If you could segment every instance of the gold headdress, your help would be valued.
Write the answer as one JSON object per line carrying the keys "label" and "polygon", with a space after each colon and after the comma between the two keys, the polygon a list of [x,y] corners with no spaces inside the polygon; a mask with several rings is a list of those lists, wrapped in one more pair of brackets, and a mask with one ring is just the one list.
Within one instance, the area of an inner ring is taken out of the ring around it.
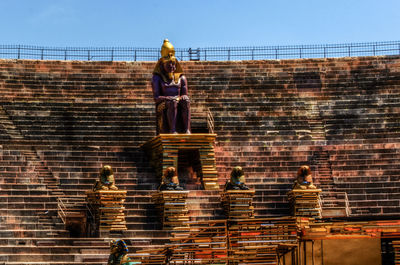
{"label": "gold headdress", "polygon": [[183,71],[178,61],[175,56],[175,50],[173,46],[169,41],[168,39],[165,39],[161,48],[161,57],[158,61],[153,71],[153,74],[157,74],[157,75],[161,76],[164,82],[168,82],[168,76],[163,69],[162,65],[166,62],[173,61],[176,63],[176,69],[173,74],[174,76],[175,82],[177,82],[179,78],[183,73]]}
{"label": "gold headdress", "polygon": [[162,58],[167,57],[175,56],[175,50],[173,46],[169,41],[168,39],[165,39],[161,48],[161,56]]}

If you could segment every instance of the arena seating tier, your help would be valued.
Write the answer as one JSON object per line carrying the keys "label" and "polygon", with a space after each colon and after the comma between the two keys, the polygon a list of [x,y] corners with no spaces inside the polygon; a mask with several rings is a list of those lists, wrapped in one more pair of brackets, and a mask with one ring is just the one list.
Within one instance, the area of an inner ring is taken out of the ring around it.
{"label": "arena seating tier", "polygon": [[[1,206],[0,215],[0,264],[104,264],[108,255],[108,241],[112,238],[124,238],[132,251],[161,245],[168,241],[170,233],[162,230],[151,196],[159,184],[145,154],[138,146],[155,136],[154,106],[150,82],[155,62],[107,62],[0,60],[0,202]],[[400,56],[224,62],[181,62],[189,83],[189,92],[193,108],[209,109],[214,117],[217,140],[215,153],[220,186],[224,184],[233,166],[243,166],[248,185],[256,190],[254,204],[256,217],[272,217],[289,215],[289,208],[286,193],[290,190],[298,167],[304,164],[311,165],[316,185],[325,192],[347,192],[352,218],[399,218],[400,184],[400,122]],[[97,178],[101,166],[107,164],[113,167],[118,188],[128,191],[126,210],[127,231],[120,234],[110,233],[98,238],[71,237],[57,214],[57,197],[84,197]],[[223,219],[219,191],[192,190],[189,195],[188,204],[192,221]]]}

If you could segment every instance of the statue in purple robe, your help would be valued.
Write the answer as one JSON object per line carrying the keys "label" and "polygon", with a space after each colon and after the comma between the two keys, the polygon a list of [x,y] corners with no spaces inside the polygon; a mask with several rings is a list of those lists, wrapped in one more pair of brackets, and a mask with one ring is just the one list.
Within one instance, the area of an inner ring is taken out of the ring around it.
{"label": "statue in purple robe", "polygon": [[190,101],[188,94],[187,80],[178,61],[175,56],[175,50],[171,43],[166,38],[161,49],[161,57],[154,68],[152,80],[152,88],[156,109],[157,135],[161,133],[170,133],[174,134],[179,133],[185,133],[190,134]]}

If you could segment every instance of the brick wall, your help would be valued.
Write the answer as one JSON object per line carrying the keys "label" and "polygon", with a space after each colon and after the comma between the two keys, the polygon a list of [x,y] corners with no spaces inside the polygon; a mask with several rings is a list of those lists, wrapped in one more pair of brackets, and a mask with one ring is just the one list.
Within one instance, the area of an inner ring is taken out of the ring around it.
{"label": "brick wall", "polygon": [[[220,184],[224,184],[232,167],[240,165],[244,168],[249,186],[256,189],[255,214],[259,217],[288,215],[286,193],[290,188],[298,167],[304,164],[312,165],[315,183],[326,191],[346,191],[349,196],[351,212],[354,216],[399,216],[400,179],[400,56],[375,57],[227,62],[181,62],[188,81],[193,107],[210,109],[214,117],[217,136],[216,155]],[[40,221],[42,211],[55,214],[57,191],[67,196],[84,196],[84,191],[91,187],[102,165],[109,164],[115,169],[116,180],[118,187],[128,190],[127,210],[128,232],[127,237],[136,238],[142,246],[156,238],[163,238],[154,209],[149,206],[150,196],[158,183],[143,151],[138,148],[141,144],[155,136],[154,111],[150,81],[154,62],[91,62],[57,61],[0,60],[0,136],[1,144],[0,175],[4,176],[0,187],[3,206],[14,210],[3,214],[12,216],[16,224],[26,216]],[[195,191],[190,197],[192,220],[221,218],[217,192]],[[52,229],[63,235],[59,220],[54,219]],[[12,195],[24,200],[15,201],[4,198]],[[10,233],[20,231],[14,226],[8,225]],[[22,202],[31,202],[31,211]]]}

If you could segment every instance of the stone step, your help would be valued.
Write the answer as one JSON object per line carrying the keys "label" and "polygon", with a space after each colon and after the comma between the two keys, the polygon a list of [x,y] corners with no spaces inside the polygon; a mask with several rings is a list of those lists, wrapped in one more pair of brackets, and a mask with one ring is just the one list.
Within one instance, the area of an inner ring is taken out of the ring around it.
{"label": "stone step", "polygon": [[[53,261],[49,262],[45,261],[33,262],[24,261],[23,265],[24,264],[33,265],[50,265],[54,264],[59,265],[87,265],[103,265],[107,260],[106,258],[105,261],[103,256],[100,257],[102,258],[94,257],[90,258],[86,260],[86,259],[83,258],[83,261],[70,261],[66,262],[58,261]],[[1,263],[7,265],[21,264],[21,261],[18,261],[14,262],[11,261],[7,262]]]}
{"label": "stone step", "polygon": [[52,262],[56,261],[61,262],[75,262],[73,261],[83,262],[87,259],[95,259],[99,262],[103,261],[103,262],[107,261],[109,254],[96,254],[92,255],[84,254],[56,254],[58,255],[50,254],[22,254],[7,254],[7,256],[0,256],[0,261],[7,262]]}
{"label": "stone step", "polygon": [[[207,106],[214,113],[217,142],[216,152],[219,184],[223,185],[234,165],[246,167],[247,183],[257,190],[254,199],[255,215],[264,217],[281,216],[288,212],[287,195],[299,166],[314,159],[313,178],[325,189],[337,188],[348,192],[353,215],[361,216],[398,214],[399,187],[395,184],[383,184],[399,182],[399,140],[398,109],[400,105],[400,90],[397,73],[392,71],[381,72],[382,58],[375,57],[371,59],[333,59],[326,62],[282,61],[278,64],[262,61],[262,67],[256,62],[236,62],[233,68],[232,62],[222,62],[217,64],[191,63],[184,65],[190,79],[192,104]],[[0,220],[22,222],[20,230],[35,229],[30,224],[40,221],[45,229],[53,233],[50,225],[55,213],[55,198],[63,195],[83,197],[85,190],[90,189],[97,178],[100,164],[114,163],[117,186],[128,190],[127,209],[127,235],[136,239],[135,248],[167,241],[167,236],[157,237],[159,225],[157,212],[153,210],[150,198],[159,181],[138,146],[154,136],[154,107],[149,82],[154,63],[129,64],[116,62],[52,62],[27,60],[0,62],[2,105],[12,120],[2,119],[10,134],[4,133],[1,149],[0,173],[4,189],[0,190]],[[209,220],[222,217],[218,194],[191,191],[188,202],[192,211],[191,218],[198,220]],[[317,71],[324,68],[324,83],[318,92],[303,91],[294,77],[298,72]],[[92,253],[91,242],[82,240],[84,253],[68,261],[59,260],[65,264],[89,264],[98,257]],[[51,216],[44,216],[24,208],[42,206],[51,212]],[[66,241],[58,241],[59,235],[51,240],[42,238],[50,246],[58,246]],[[29,242],[30,239],[0,239],[0,246],[8,245],[10,240]],[[5,231],[18,229],[8,224],[0,227]],[[18,131],[22,132],[28,139],[18,139]],[[46,190],[29,190],[34,187],[42,187]],[[106,264],[107,254],[99,264]],[[60,223],[55,222],[55,227],[60,229]],[[107,239],[116,235],[105,234]],[[65,121],[65,115],[69,115],[70,120]],[[101,246],[107,248],[105,239]],[[36,264],[47,264],[43,261]]]}
{"label": "stone step", "polygon": [[56,255],[61,254],[68,254],[72,255],[77,254],[107,254],[109,251],[109,246],[104,244],[105,245],[99,245],[91,246],[86,244],[81,246],[58,246],[52,245],[50,249],[49,246],[2,246],[0,250],[0,256],[6,254],[25,254],[27,253],[35,255],[36,254],[52,254]]}
{"label": "stone step", "polygon": [[1,230],[0,233],[0,238],[15,237],[15,238],[24,237],[43,237],[41,238],[56,237],[69,236],[69,232],[65,230],[53,230],[55,229],[47,230],[22,230],[16,229],[18,230]]}

